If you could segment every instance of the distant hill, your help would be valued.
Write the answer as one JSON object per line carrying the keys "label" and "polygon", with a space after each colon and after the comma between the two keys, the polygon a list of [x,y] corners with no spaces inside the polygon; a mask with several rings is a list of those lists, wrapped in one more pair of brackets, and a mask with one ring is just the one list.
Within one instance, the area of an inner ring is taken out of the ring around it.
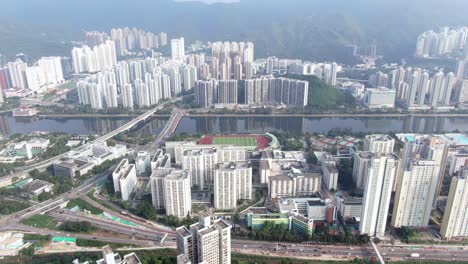
{"label": "distant hill", "polygon": [[[24,25],[7,36],[0,34],[0,53],[16,53],[20,49],[33,44],[41,47],[33,53],[57,49],[54,40],[62,38],[68,40],[82,38],[82,30],[108,30],[113,27],[132,26],[154,31],[166,31],[171,36],[185,36],[188,41],[199,39],[204,40],[248,40],[255,41],[257,56],[275,55],[307,59],[349,61],[349,57],[344,56],[344,46],[353,44],[364,47],[376,39],[378,47],[378,52],[390,61],[396,61],[404,57],[413,56],[417,35],[422,31],[443,26],[468,25],[468,1],[464,0],[289,0],[243,0],[239,3],[206,5],[198,2],[176,2],[169,0],[135,0],[131,1],[113,0],[49,0],[45,1],[23,0],[10,2],[2,5],[2,18],[7,24],[0,23],[0,32],[9,24],[19,24]],[[41,32],[53,37],[42,38]],[[16,40],[20,43],[31,42],[27,45],[17,45]]]}

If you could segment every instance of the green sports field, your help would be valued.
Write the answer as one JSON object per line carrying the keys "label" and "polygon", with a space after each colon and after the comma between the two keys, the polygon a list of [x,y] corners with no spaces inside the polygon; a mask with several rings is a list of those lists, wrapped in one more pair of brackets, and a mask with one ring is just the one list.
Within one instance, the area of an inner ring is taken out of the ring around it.
{"label": "green sports field", "polygon": [[257,141],[256,137],[214,137],[213,140],[213,144],[222,144],[240,146],[251,146],[256,147],[257,145]]}

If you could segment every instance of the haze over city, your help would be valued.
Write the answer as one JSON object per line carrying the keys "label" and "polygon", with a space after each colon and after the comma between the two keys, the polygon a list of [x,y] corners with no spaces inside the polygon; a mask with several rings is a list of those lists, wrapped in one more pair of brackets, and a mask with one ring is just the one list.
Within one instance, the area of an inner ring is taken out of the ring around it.
{"label": "haze over city", "polygon": [[240,0],[155,0],[3,1],[0,22],[0,263],[144,264],[149,263],[209,264],[306,263],[468,263],[468,80],[468,2],[464,0],[352,0]]}

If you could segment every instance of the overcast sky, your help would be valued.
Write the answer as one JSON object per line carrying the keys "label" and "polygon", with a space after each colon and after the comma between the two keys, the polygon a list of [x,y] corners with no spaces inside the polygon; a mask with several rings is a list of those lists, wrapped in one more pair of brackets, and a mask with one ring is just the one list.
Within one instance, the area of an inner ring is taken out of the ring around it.
{"label": "overcast sky", "polygon": [[205,3],[209,4],[216,3],[229,3],[238,2],[241,0],[175,0],[175,1],[179,2],[196,1]]}

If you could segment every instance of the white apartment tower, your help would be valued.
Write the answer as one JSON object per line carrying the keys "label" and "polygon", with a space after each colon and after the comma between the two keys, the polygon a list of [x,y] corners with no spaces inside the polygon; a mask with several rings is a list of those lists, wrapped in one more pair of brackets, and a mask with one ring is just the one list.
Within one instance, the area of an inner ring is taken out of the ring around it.
{"label": "white apartment tower", "polygon": [[354,160],[352,177],[355,184],[356,188],[361,189],[363,189],[366,181],[367,181],[367,170],[370,165],[372,158],[373,157],[372,152],[367,151],[363,151],[356,154]]}
{"label": "white apartment tower", "polygon": [[190,172],[186,171],[160,167],[159,169],[154,170],[150,178],[150,182],[153,207],[160,209],[164,208],[166,211],[166,215],[173,215],[183,219],[191,212],[191,195],[190,176]]}
{"label": "white apartment tower", "polygon": [[439,166],[432,160],[420,160],[414,159],[409,161],[409,164],[404,168],[402,178],[398,184],[396,193],[395,202],[392,218],[392,226],[397,228],[402,226],[417,227],[425,227],[429,224],[429,220],[435,197],[438,183]]}
{"label": "white apartment tower", "polygon": [[177,252],[178,258],[185,259],[192,263],[215,264],[231,264],[231,225],[226,222],[222,219],[211,221],[210,216],[200,213],[199,218],[199,223],[191,225],[189,229],[183,226],[176,229],[177,247]]}
{"label": "white apartment tower", "polygon": [[393,153],[395,142],[395,140],[391,137],[387,135],[378,134],[375,134],[371,135],[367,135],[364,140],[364,151],[369,151],[375,153],[379,153],[384,154]]}
{"label": "white apartment tower", "polygon": [[114,188],[115,192],[120,192],[123,201],[127,201],[129,198],[137,182],[136,172],[134,164],[129,164],[128,159],[123,159],[116,168],[113,172],[112,176],[113,178]]}
{"label": "white apartment tower", "polygon": [[244,200],[251,200],[252,196],[252,169],[249,163],[243,162],[231,162],[229,163],[221,163],[216,165],[216,169],[214,171],[214,207],[218,209],[234,209],[237,205],[237,201],[241,199]]}
{"label": "white apartment tower", "polygon": [[179,39],[172,39],[171,42],[171,56],[173,60],[184,60],[185,54],[185,46],[184,39],[183,37]]}
{"label": "white apartment tower", "polygon": [[380,237],[385,235],[385,231],[393,184],[398,166],[398,157],[392,154],[375,154],[372,158],[370,166],[366,170],[367,177],[364,188],[363,205],[361,219],[359,228],[361,233]]}
{"label": "white apartment tower", "polygon": [[203,189],[213,182],[213,172],[217,163],[218,163],[217,150],[212,148],[210,149],[200,148],[202,149],[193,149],[184,151],[183,156],[182,164],[182,168],[191,172],[191,187],[197,186],[199,189]]}
{"label": "white apartment tower", "polygon": [[468,237],[468,213],[467,215],[468,207],[468,167],[465,167],[460,171],[458,176],[452,178],[446,208],[445,210],[441,228],[441,234],[443,238],[448,239],[464,237]]}

